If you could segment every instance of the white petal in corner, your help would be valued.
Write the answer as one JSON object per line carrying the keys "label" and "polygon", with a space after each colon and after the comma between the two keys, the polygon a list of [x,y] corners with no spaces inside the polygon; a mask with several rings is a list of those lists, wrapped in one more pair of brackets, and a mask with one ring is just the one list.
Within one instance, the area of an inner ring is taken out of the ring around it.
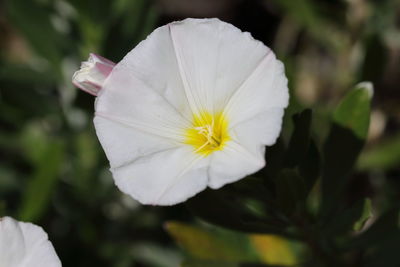
{"label": "white petal in corner", "polygon": [[200,157],[194,153],[192,147],[181,147],[162,151],[140,158],[136,161],[121,167],[111,169],[117,185],[122,191],[132,196],[143,204],[160,205],[172,205],[186,200],[206,188],[208,179],[207,169],[209,158]]}
{"label": "white petal in corner", "polygon": [[29,223],[19,222],[9,217],[0,218],[0,267],[61,267],[61,263],[52,245],[48,239],[48,237],[41,227]]}

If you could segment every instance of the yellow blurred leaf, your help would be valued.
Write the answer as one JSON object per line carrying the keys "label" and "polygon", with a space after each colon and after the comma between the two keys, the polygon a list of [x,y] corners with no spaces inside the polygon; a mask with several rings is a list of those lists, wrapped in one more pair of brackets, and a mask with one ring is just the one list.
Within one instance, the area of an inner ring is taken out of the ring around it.
{"label": "yellow blurred leaf", "polygon": [[180,246],[191,256],[197,259],[208,260],[231,261],[252,261],[256,260],[255,255],[249,252],[248,248],[248,244],[246,236],[235,235],[225,236],[221,236],[221,233],[215,232],[186,224],[178,222],[168,222],[164,225],[167,231],[176,242]]}
{"label": "yellow blurred leaf", "polygon": [[268,264],[285,265],[291,265],[296,264],[296,255],[291,247],[291,243],[287,240],[278,236],[272,235],[263,235],[258,234],[254,235],[249,236],[251,242],[255,249],[258,253],[263,262]]}

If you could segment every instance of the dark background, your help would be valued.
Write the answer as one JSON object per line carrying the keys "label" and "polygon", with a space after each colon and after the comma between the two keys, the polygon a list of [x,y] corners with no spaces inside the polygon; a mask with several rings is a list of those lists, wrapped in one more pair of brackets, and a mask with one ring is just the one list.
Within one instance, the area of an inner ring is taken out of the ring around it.
{"label": "dark background", "polygon": [[357,163],[353,193],[369,195],[377,208],[399,200],[400,152],[400,3],[395,0],[253,0],[114,0],[7,0],[0,3],[0,214],[41,225],[48,233],[64,266],[177,266],[184,256],[165,231],[163,225],[166,221],[177,220],[192,223],[195,219],[183,204],[171,207],[159,207],[143,206],[122,193],[114,186],[105,156],[96,137],[92,123],[94,98],[71,85],[72,74],[91,51],[117,62],[158,26],[188,17],[217,17],[247,31],[270,47],[285,64],[291,92],[291,102],[285,117],[283,137],[287,138],[293,128],[289,119],[293,113],[307,107],[314,109],[313,134],[318,143],[327,136],[329,115],[342,96],[357,83],[365,80],[372,81],[375,87],[372,109],[370,130],[366,147]]}

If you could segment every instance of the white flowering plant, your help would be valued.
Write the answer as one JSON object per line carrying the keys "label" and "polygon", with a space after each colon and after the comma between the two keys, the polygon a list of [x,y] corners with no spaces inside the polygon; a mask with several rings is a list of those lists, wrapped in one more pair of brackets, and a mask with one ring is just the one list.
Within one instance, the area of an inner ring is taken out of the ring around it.
{"label": "white flowering plant", "polygon": [[[396,247],[400,244],[398,167],[399,163],[398,76],[399,50],[398,23],[399,6],[395,0],[377,1],[310,1],[270,0],[266,1],[64,0],[13,0],[2,3],[0,72],[0,267],[51,266],[160,266],[226,266],[397,267],[400,263]],[[204,17],[208,19],[193,19],[184,17]]]}
{"label": "white flowering plant", "polygon": [[[286,146],[280,135],[284,111],[289,101],[289,91],[283,65],[269,48],[231,25],[216,19],[186,19],[158,28],[116,64],[93,53],[73,76],[73,83],[78,87],[96,96],[94,123],[97,135],[108,159],[115,183],[119,189],[142,204],[159,205],[172,205],[185,202],[190,211],[207,222],[230,229],[249,233],[276,234],[289,238],[303,240],[315,249],[316,256],[306,264],[341,263],[325,251],[321,243],[324,237],[309,237],[309,227],[319,220],[329,235],[343,233],[353,226],[362,229],[368,217],[369,202],[366,198],[348,207],[339,198],[349,185],[347,178],[367,136],[369,124],[370,101],[373,93],[372,84],[367,82],[358,84],[340,104],[334,114],[332,127],[321,152],[311,135],[312,111],[308,109],[293,115],[293,131]],[[191,252],[198,253],[187,241],[189,233],[199,231],[184,225],[169,223],[166,229]],[[283,254],[288,261],[268,258],[267,263],[296,263],[296,256],[286,248],[274,252]],[[308,198],[317,198],[318,207],[309,207]],[[315,194],[316,187],[320,188],[322,195]]]}

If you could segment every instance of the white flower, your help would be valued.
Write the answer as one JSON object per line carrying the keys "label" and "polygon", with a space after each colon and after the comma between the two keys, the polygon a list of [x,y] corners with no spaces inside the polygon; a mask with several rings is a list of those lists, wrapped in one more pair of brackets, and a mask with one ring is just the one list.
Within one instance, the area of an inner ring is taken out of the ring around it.
{"label": "white flower", "polygon": [[47,235],[42,228],[30,223],[19,222],[9,217],[0,218],[0,267],[61,267],[61,263]]}
{"label": "white flower", "polygon": [[97,134],[109,160],[116,185],[123,191],[144,204],[163,205],[172,205],[186,200],[207,187],[217,189],[257,171],[265,165],[264,158],[265,146],[274,144],[280,132],[284,109],[288,103],[288,89],[283,65],[269,48],[233,26],[217,19],[188,19],[158,28],[120,61],[105,81],[96,100],[94,121]]}

